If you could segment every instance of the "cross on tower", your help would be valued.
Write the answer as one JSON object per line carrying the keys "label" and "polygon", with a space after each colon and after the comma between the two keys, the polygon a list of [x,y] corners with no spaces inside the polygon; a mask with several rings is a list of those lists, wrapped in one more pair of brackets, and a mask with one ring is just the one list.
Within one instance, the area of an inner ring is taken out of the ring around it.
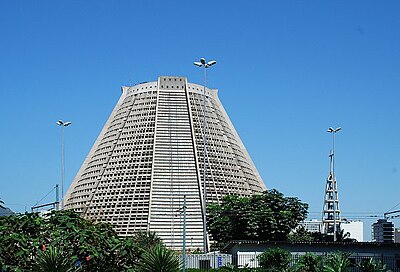
{"label": "cross on tower", "polygon": [[331,127],[326,131],[332,134],[332,148],[331,152],[329,156],[330,160],[330,171],[326,181],[325,193],[324,198],[323,214],[322,221],[324,234],[328,234],[333,235],[335,242],[337,239],[336,235],[340,228],[341,219],[340,212],[340,208],[338,194],[337,183],[334,168],[334,150],[335,134],[341,130],[341,127],[334,129]]}

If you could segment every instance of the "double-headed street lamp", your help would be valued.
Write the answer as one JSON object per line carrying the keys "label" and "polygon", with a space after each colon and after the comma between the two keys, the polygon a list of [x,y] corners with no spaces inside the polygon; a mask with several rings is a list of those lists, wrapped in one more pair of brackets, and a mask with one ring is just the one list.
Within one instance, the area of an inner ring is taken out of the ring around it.
{"label": "double-headed street lamp", "polygon": [[337,224],[336,219],[337,215],[336,215],[337,195],[337,190],[335,174],[334,167],[334,150],[335,138],[335,134],[341,130],[341,127],[339,127],[335,129],[331,127],[329,127],[327,131],[327,132],[332,133],[332,150],[330,155],[331,159],[331,171],[333,186],[334,195],[333,206],[333,211],[334,217],[333,215],[334,223],[334,230],[333,228],[334,236],[334,240],[336,243],[337,239]]}
{"label": "double-headed street lamp", "polygon": [[332,162],[331,169],[333,177],[334,179],[334,155],[335,139],[335,134],[341,130],[341,127],[339,127],[335,129],[334,129],[331,127],[329,127],[327,131],[327,132],[332,133],[332,150],[330,155],[332,158]]}
{"label": "double-headed street lamp", "polygon": [[207,240],[206,217],[206,150],[206,96],[206,69],[216,64],[216,61],[214,60],[207,62],[206,62],[205,58],[201,58],[199,62],[194,62],[194,66],[195,65],[199,67],[203,67],[204,73],[204,78],[203,101],[203,148],[204,146],[203,155],[203,237],[204,253],[206,254],[208,250],[207,244]]}
{"label": "double-headed street lamp", "polygon": [[61,202],[61,209],[65,208],[64,207],[64,189],[65,175],[65,171],[64,146],[64,127],[66,127],[72,124],[71,122],[65,122],[61,120],[59,120],[55,123],[58,125],[62,128],[62,177]]}

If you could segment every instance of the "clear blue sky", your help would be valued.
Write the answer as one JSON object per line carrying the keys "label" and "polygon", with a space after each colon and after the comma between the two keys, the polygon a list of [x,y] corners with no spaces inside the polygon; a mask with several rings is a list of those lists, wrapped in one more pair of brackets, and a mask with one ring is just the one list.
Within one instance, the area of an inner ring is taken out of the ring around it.
{"label": "clear blue sky", "polygon": [[268,188],[275,188],[290,196],[296,196],[310,204],[310,217],[320,218],[325,182],[329,169],[330,136],[325,130],[330,126],[340,126],[344,129],[337,135],[336,170],[343,216],[351,218],[382,214],[400,202],[400,119],[400,3],[395,1],[119,1],[0,1],[0,8],[0,146],[0,196],[12,210],[24,211],[46,195],[60,179],[60,128],[54,123],[59,119],[74,122],[66,131],[66,184],[70,184],[120,95],[120,86],[155,80],[160,75],[186,76],[191,82],[202,83],[202,73],[191,64],[201,57],[218,60],[218,64],[209,71],[209,86],[219,89],[221,100],[252,157]]}

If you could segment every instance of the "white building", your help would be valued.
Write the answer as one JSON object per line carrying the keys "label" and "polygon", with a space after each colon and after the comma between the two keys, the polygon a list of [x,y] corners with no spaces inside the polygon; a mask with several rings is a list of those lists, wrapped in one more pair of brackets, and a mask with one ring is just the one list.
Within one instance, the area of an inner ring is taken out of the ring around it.
{"label": "white building", "polygon": [[[77,210],[86,218],[112,223],[120,235],[130,235],[137,231],[155,231],[170,248],[181,247],[182,242],[183,222],[181,210],[185,195],[187,200],[187,238],[189,250],[203,247],[203,150],[203,86],[186,82],[186,78],[161,76],[157,81],[144,83],[130,87],[122,87],[122,95],[68,190],[65,196],[65,208]],[[262,179],[252,161],[220,101],[216,90],[206,89],[207,104],[206,108],[207,140],[206,186],[207,202],[219,203],[225,195],[248,196],[266,189]]]}
{"label": "white building", "polygon": [[[340,227],[344,232],[344,234],[349,233],[350,235],[348,238],[356,239],[359,243],[364,241],[363,234],[363,222],[361,221],[354,221],[343,219],[342,220]],[[304,228],[310,232],[318,232],[322,233],[323,231],[323,227],[322,220],[314,219],[310,220],[308,220],[301,223],[301,225],[305,227]]]}
{"label": "white building", "polygon": [[355,239],[359,242],[363,242],[364,241],[363,228],[363,222],[361,221],[356,221],[342,220],[341,224],[341,228],[344,232],[345,233],[350,233],[350,237],[349,238]]}
{"label": "white building", "polygon": [[299,225],[302,225],[307,231],[312,232],[317,232],[322,233],[322,222],[321,220],[313,219],[311,220],[304,221]]}

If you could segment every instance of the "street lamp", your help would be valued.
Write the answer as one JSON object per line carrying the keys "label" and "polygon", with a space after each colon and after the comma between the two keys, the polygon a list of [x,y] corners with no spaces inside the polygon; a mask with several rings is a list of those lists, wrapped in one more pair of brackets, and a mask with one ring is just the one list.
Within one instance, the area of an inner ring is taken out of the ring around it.
{"label": "street lamp", "polygon": [[204,73],[204,78],[203,101],[203,148],[204,146],[203,155],[203,237],[204,253],[206,254],[208,250],[207,243],[206,217],[206,150],[206,96],[206,69],[216,64],[216,61],[214,60],[207,62],[206,62],[205,58],[201,58],[199,62],[194,62],[194,65],[199,67],[203,67]]}
{"label": "street lamp", "polygon": [[334,196],[333,206],[333,210],[334,216],[333,215],[334,221],[334,240],[336,243],[337,239],[337,235],[336,237],[337,231],[336,213],[337,197],[337,190],[335,174],[334,169],[334,150],[335,138],[335,134],[341,130],[341,127],[339,127],[335,129],[331,127],[329,127],[327,131],[328,133],[332,133],[332,150],[330,155],[331,159],[331,167],[330,165],[331,170],[333,186]]}
{"label": "street lamp", "polygon": [[64,207],[64,190],[65,174],[65,170],[64,147],[64,127],[66,127],[72,124],[71,122],[64,122],[61,120],[59,120],[55,123],[58,125],[62,128],[62,176],[61,201],[61,209],[65,208]]}

